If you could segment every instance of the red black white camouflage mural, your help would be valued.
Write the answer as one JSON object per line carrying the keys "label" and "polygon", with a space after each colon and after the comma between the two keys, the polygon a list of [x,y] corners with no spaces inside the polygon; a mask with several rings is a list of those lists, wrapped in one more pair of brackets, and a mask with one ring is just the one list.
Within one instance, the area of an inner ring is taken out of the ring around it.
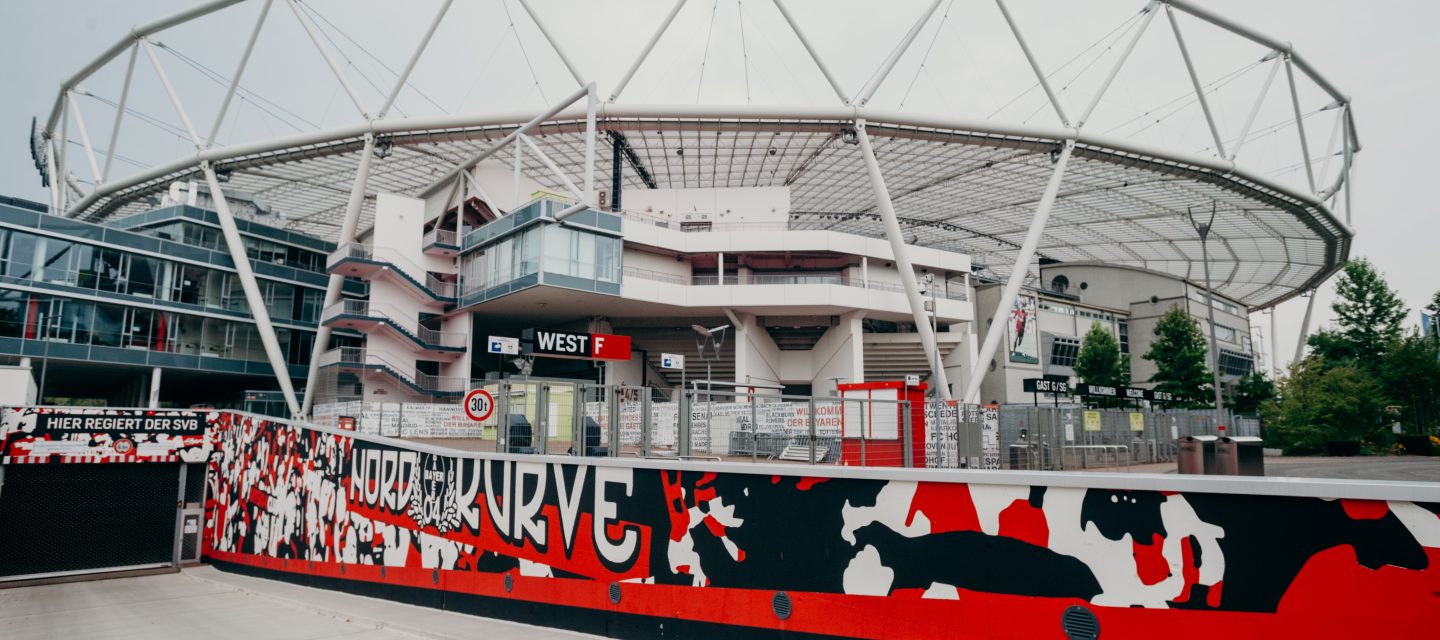
{"label": "red black white camouflage mural", "polygon": [[209,557],[227,566],[438,606],[628,637],[787,633],[867,637],[1064,637],[1060,620],[1065,609],[1079,605],[1093,614],[1105,637],[1262,637],[1417,634],[1432,628],[1440,607],[1440,503],[1424,503],[963,483],[946,473],[936,482],[769,474],[740,464],[717,471],[667,470],[612,460],[560,463],[520,457],[440,455],[232,414],[221,414],[208,518]]}

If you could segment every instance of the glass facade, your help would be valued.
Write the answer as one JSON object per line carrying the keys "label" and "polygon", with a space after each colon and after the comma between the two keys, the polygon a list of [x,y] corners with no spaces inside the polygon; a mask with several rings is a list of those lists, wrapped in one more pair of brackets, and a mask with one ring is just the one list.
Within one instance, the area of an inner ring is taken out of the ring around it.
{"label": "glass facade", "polygon": [[[268,358],[218,228],[191,220],[175,220],[178,212],[202,222],[211,211],[168,209],[138,215],[158,217],[156,227],[119,228],[60,219],[22,207],[0,205],[0,352],[105,363],[187,368],[224,373],[269,374]],[[252,225],[263,237],[276,236],[277,242],[246,234],[245,238],[264,304],[276,324],[276,337],[287,364],[302,367],[309,363],[324,296],[326,254],[321,241],[289,232]],[[354,345],[359,338],[335,335],[331,344]],[[364,290],[347,281],[345,291]]]}
{"label": "glass facade", "polygon": [[[9,229],[0,228],[0,275],[11,281],[39,282],[134,297],[154,301],[166,301],[243,313],[250,312],[237,274],[217,269]],[[262,295],[273,319],[282,322],[316,323],[324,291],[271,280],[258,280]]]}
{"label": "glass facade", "polygon": [[[547,284],[583,290],[617,293],[621,279],[623,242],[620,237],[590,231],[584,228],[548,223],[548,218],[535,218],[539,223],[512,228],[508,233],[484,236],[490,241],[465,253],[461,260],[460,279],[461,305],[468,305],[535,284]],[[483,235],[489,231],[482,227],[476,232]]]}
{"label": "glass facade", "polygon": [[[0,289],[0,337],[162,352],[197,356],[261,362],[268,361],[258,333],[253,323],[177,312],[81,300],[52,295]],[[314,338],[313,332],[276,328],[277,338],[289,364],[304,365],[308,363]]]}
{"label": "glass facade", "polygon": [[[249,236],[242,236],[247,255],[253,260],[287,266],[307,271],[324,272],[328,256],[324,253]],[[191,221],[177,221],[148,227],[139,231],[159,238],[219,251],[228,251],[223,236],[219,229]]]}

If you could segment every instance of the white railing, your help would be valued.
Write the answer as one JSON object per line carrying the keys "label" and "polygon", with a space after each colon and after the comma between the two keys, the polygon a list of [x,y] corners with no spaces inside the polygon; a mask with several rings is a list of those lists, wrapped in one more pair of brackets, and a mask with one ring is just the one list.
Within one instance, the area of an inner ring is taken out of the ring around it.
{"label": "white railing", "polygon": [[317,366],[326,366],[339,364],[365,366],[382,366],[388,369],[397,377],[425,391],[448,393],[463,393],[469,389],[470,381],[467,377],[431,375],[407,370],[378,354],[370,352],[363,347],[340,347],[322,353],[317,362]]}
{"label": "white railing", "polygon": [[[893,283],[853,278],[837,274],[772,274],[726,275],[722,284],[719,277],[710,275],[698,276],[686,276],[630,267],[625,267],[622,271],[624,277],[688,286],[714,286],[720,284],[736,286],[759,285],[833,285],[891,292],[904,293],[903,285]],[[964,301],[968,298],[962,290],[948,293],[939,293],[935,296],[940,299]]]}
{"label": "white railing", "polygon": [[395,326],[417,338],[424,344],[455,348],[465,348],[467,337],[464,333],[436,331],[405,320],[408,316],[403,312],[390,305],[376,304],[362,300],[344,299],[326,308],[322,313],[322,323],[340,315],[347,315],[388,320]]}
{"label": "white railing", "polygon": [[352,243],[338,248],[327,260],[327,270],[344,259],[359,259],[386,263],[392,265],[403,274],[422,286],[436,297],[455,298],[457,286],[455,282],[444,280],[395,251],[384,247],[377,249],[372,246],[359,243]]}
{"label": "white railing", "polygon": [[456,231],[437,228],[426,233],[421,246],[429,246],[439,244],[458,246],[458,237]]}

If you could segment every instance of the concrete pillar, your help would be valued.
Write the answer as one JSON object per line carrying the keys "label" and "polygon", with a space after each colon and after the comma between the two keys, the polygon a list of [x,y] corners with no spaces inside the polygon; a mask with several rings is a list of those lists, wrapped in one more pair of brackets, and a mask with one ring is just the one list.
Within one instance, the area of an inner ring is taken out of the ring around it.
{"label": "concrete pillar", "polygon": [[[727,309],[725,311],[733,326],[733,351],[735,359],[735,380],[742,384],[734,389],[736,393],[748,393],[748,383],[773,384],[781,382],[782,353],[766,331],[758,324],[756,316],[737,312]],[[777,392],[767,390],[759,393],[772,395]]]}
{"label": "concrete pillar", "polygon": [[841,316],[838,323],[827,331],[809,352],[811,359],[811,376],[812,396],[836,395],[836,378],[840,378],[839,384],[864,382],[863,318],[866,312],[857,310]]}
{"label": "concrete pillar", "polygon": [[159,407],[159,399],[162,371],[161,367],[153,367],[151,373],[151,378],[149,388],[148,408],[154,409]]}

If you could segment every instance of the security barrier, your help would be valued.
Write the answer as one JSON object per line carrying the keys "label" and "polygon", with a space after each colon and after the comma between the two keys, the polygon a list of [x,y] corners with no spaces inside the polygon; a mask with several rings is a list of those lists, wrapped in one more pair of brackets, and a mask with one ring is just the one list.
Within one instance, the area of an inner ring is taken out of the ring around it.
{"label": "security barrier", "polygon": [[1224,431],[1216,421],[1213,410],[1090,409],[1077,405],[1004,405],[999,408],[1000,417],[999,438],[1006,457],[1003,468],[1039,470],[1071,470],[1104,467],[1125,467],[1131,465],[1174,461],[1178,452],[1177,439],[1195,435],[1222,436],[1259,436],[1259,420],[1237,416]]}
{"label": "security barrier", "polygon": [[[995,409],[896,395],[801,396],[733,388],[692,388],[683,392],[645,387],[599,385],[572,380],[518,377],[504,380],[474,381],[493,401],[493,411],[481,421],[467,419],[460,405],[443,403],[393,403],[355,400],[315,405],[315,423],[338,428],[341,418],[353,418],[357,433],[415,439],[462,438],[466,450],[508,452],[516,445],[506,442],[512,420],[521,438],[529,438],[523,448],[562,455],[589,448],[591,455],[671,459],[702,459],[721,462],[768,462],[821,465],[939,468],[1001,468]],[[581,443],[589,429],[593,442]],[[877,383],[894,387],[901,383]]]}

